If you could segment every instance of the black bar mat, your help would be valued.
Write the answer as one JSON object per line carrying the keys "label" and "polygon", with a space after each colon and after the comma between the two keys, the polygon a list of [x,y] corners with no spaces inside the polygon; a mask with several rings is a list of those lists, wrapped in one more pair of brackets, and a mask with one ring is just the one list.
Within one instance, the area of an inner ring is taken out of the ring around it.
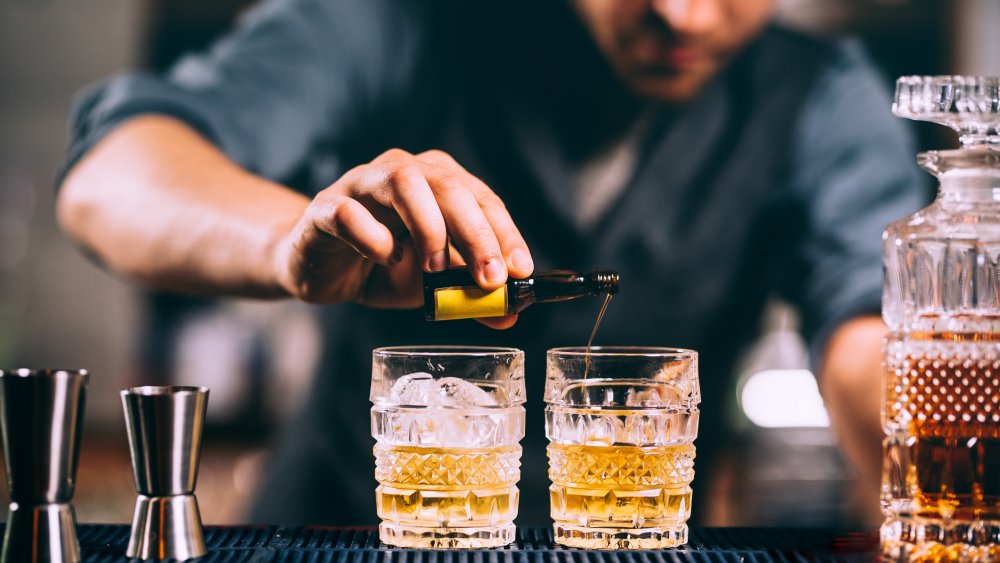
{"label": "black bar mat", "polygon": [[[204,529],[210,554],[196,561],[201,563],[607,563],[848,563],[876,560],[877,537],[874,533],[847,534],[817,529],[704,528],[691,530],[689,544],[678,548],[646,551],[589,551],[553,546],[550,528],[521,528],[512,546],[491,550],[460,550],[446,551],[387,548],[380,543],[376,532],[369,528],[269,527],[210,527]],[[84,555],[83,563],[118,563],[129,561],[124,555],[129,533],[128,525],[79,525],[79,536]]]}

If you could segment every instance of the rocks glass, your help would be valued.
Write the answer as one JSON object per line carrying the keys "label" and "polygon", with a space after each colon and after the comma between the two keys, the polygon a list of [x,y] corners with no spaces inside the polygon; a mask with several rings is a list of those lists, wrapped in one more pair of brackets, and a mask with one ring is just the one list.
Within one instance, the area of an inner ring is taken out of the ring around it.
{"label": "rocks glass", "polygon": [[517,513],[521,449],[518,443],[525,433],[523,351],[509,348],[443,347],[393,347],[374,349],[371,392],[372,407],[372,433],[375,438],[376,478],[379,483],[376,493],[377,511],[382,521],[379,530],[382,542],[401,547],[428,548],[488,548],[506,545],[514,541],[514,519]]}
{"label": "rocks glass", "polygon": [[649,549],[678,546],[687,543],[695,451],[693,442],[697,434],[700,398],[696,351],[667,348],[607,347],[581,348],[555,348],[548,351],[545,393],[551,504],[555,542],[567,546],[594,549]]}

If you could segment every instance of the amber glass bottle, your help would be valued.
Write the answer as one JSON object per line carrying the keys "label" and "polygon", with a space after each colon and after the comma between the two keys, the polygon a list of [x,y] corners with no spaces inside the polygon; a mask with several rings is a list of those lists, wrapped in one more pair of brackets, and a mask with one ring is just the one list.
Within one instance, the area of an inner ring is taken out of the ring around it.
{"label": "amber glass bottle", "polygon": [[619,276],[617,272],[606,271],[579,272],[567,270],[554,270],[539,272],[525,279],[509,278],[506,284],[495,290],[489,291],[481,289],[475,282],[467,268],[462,267],[424,275],[424,311],[427,320],[447,320],[473,318],[497,317],[518,313],[532,304],[570,300],[582,297],[617,293],[619,289]]}

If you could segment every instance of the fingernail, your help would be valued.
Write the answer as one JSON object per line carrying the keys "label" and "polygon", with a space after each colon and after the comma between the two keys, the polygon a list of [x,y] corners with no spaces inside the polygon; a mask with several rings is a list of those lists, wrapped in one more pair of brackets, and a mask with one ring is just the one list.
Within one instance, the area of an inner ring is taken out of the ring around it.
{"label": "fingernail", "polygon": [[511,262],[514,267],[523,273],[529,273],[533,271],[534,265],[530,255],[524,249],[516,249],[511,252]]}
{"label": "fingernail", "polygon": [[447,265],[447,259],[445,251],[438,251],[430,256],[428,267],[431,272],[439,272],[444,270]]}
{"label": "fingernail", "polygon": [[484,266],[484,274],[486,281],[492,284],[500,284],[504,282],[506,277],[506,270],[502,262],[497,259],[492,259]]}

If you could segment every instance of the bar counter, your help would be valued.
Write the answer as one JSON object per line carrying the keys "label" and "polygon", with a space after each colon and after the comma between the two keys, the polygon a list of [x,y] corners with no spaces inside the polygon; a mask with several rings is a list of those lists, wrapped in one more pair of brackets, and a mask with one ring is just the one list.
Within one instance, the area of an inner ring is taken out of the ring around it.
{"label": "bar counter", "polygon": [[[696,563],[835,562],[859,562],[876,560],[878,533],[869,532],[857,533],[817,529],[755,528],[696,528],[691,530],[689,544],[678,548],[646,551],[590,551],[553,546],[549,528],[519,528],[517,540],[510,547],[488,550],[456,550],[446,551],[399,549],[381,545],[376,530],[367,528],[271,527],[219,527],[207,526],[205,532],[209,555],[194,561],[200,563],[512,563]],[[114,563],[131,561],[124,556],[129,534],[129,526],[84,524],[78,527],[84,563]]]}

